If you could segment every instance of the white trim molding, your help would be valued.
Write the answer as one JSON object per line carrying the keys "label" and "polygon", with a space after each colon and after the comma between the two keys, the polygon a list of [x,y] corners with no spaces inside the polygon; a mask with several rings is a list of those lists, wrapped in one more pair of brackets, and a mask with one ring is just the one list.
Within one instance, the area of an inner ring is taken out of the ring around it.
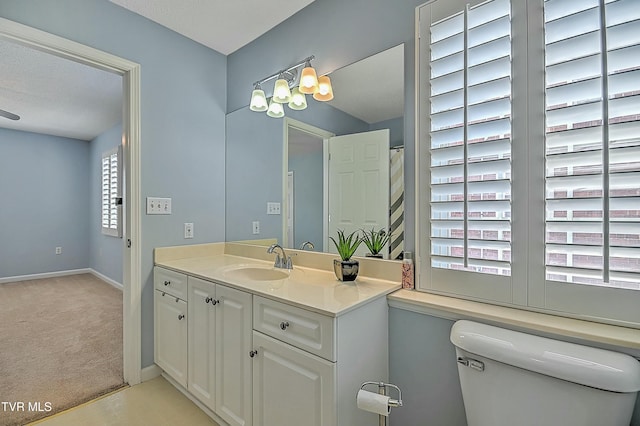
{"label": "white trim molding", "polygon": [[125,161],[125,229],[123,243],[125,247],[123,257],[123,285],[124,289],[123,306],[123,364],[125,381],[131,385],[140,384],[141,374],[141,233],[140,163],[140,65],[130,61],[102,51],[4,18],[0,18],[0,39],[7,40],[66,59],[77,62],[123,76],[123,150]]}
{"label": "white trim molding", "polygon": [[32,280],[51,278],[74,275],[88,273],[93,273],[92,269],[86,268],[81,269],[67,270],[43,273],[29,274],[25,275],[0,278],[0,284]]}

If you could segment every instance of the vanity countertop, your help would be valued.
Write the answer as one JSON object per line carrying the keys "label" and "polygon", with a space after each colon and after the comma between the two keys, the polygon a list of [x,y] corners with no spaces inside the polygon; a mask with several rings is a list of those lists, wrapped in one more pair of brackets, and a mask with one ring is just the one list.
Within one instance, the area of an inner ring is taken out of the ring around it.
{"label": "vanity countertop", "polygon": [[294,265],[294,268],[286,279],[269,281],[256,281],[244,278],[239,279],[229,272],[238,268],[247,267],[272,268],[274,262],[227,254],[215,254],[206,256],[156,260],[155,265],[209,281],[213,281],[254,294],[334,317],[339,316],[361,305],[400,289],[401,283],[359,275],[355,282],[339,282],[333,272]]}

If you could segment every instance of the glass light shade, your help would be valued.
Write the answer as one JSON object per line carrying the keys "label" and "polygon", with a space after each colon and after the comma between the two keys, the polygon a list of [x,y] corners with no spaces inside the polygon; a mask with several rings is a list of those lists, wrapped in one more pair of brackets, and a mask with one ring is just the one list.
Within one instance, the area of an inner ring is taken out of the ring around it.
{"label": "glass light shade", "polygon": [[288,105],[292,110],[303,110],[307,108],[306,97],[297,87],[293,89],[291,99]]}
{"label": "glass light shade", "polygon": [[291,98],[291,92],[287,80],[283,79],[279,79],[275,81],[273,96],[272,100],[278,103],[288,103]]}
{"label": "glass light shade", "polygon": [[300,84],[299,89],[301,93],[306,94],[313,94],[317,90],[318,84],[318,80],[316,72],[314,68],[309,65],[302,70],[300,80]]}
{"label": "glass light shade", "polygon": [[322,76],[318,78],[318,90],[313,94],[313,98],[318,101],[329,101],[333,99],[333,90],[331,84],[330,78],[327,76]]}
{"label": "glass light shade", "polygon": [[280,103],[277,102],[272,98],[267,111],[267,115],[270,117],[275,118],[280,118],[284,117],[285,113],[284,112],[284,106]]}
{"label": "glass light shade", "polygon": [[250,105],[250,110],[258,112],[262,112],[267,111],[268,105],[264,91],[260,89],[253,90]]}

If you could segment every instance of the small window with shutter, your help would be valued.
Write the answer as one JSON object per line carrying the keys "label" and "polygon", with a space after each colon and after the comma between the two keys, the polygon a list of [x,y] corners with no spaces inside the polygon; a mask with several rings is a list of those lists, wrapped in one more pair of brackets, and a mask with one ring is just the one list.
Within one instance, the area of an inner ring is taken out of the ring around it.
{"label": "small window with shutter", "polygon": [[102,233],[106,235],[117,237],[122,237],[122,224],[121,215],[122,209],[121,186],[121,147],[119,146],[103,154],[101,162],[101,219]]}

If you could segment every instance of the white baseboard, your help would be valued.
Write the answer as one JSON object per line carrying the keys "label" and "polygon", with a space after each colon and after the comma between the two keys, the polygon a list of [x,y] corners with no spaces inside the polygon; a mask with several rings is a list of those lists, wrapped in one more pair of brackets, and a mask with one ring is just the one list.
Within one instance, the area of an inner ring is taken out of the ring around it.
{"label": "white baseboard", "polygon": [[22,281],[49,278],[87,273],[92,273],[92,270],[88,268],[84,268],[82,269],[68,270],[64,271],[60,271],[45,273],[33,274],[18,276],[0,278],[0,284]]}
{"label": "white baseboard", "polygon": [[108,277],[93,269],[90,269],[90,273],[104,281],[113,286],[123,291],[123,287],[122,283],[120,283]]}
{"label": "white baseboard", "polygon": [[151,366],[146,367],[141,370],[141,381],[143,382],[154,379],[154,378],[158,377],[162,374],[162,370],[156,364],[152,364]]}

